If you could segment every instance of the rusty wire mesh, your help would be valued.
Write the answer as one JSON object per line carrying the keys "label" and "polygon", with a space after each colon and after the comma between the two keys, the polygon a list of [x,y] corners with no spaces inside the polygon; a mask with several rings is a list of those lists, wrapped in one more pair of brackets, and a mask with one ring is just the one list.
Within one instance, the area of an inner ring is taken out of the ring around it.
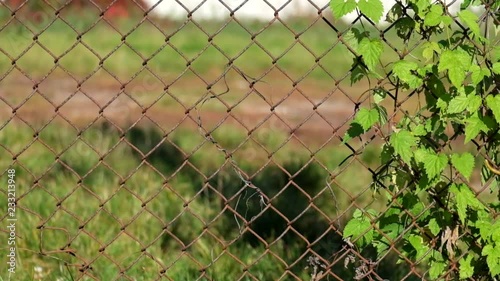
{"label": "rusty wire mesh", "polygon": [[[295,1],[288,1],[279,6],[270,1],[259,1],[273,11],[272,20],[252,21],[238,18],[238,11],[252,1],[218,2],[227,19],[210,21],[196,19],[196,12],[206,4],[203,0],[191,10],[181,0],[171,2],[186,14],[182,20],[167,20],[154,14],[156,6],[137,1],[0,1],[0,57],[1,171],[5,177],[10,169],[16,170],[16,233],[18,269],[13,278],[38,280],[426,280],[426,267],[404,258],[395,241],[389,254],[377,260],[342,239],[342,229],[356,208],[385,210],[377,196],[392,196],[395,205],[397,194],[374,194],[371,188],[373,176],[382,168],[376,156],[391,127],[374,128],[360,138],[343,143],[342,139],[357,110],[371,101],[370,89],[378,88],[388,92],[389,124],[419,109],[420,91],[400,92],[388,74],[381,79],[365,78],[351,86],[352,58],[361,56],[343,39],[347,32],[361,22],[379,34],[391,56],[405,57],[415,55],[425,38],[403,40],[397,37],[394,25],[376,26],[361,14],[349,23],[332,20],[327,3],[305,2],[313,14],[295,18],[281,16]],[[481,184],[477,172],[470,182],[481,201],[490,183]],[[482,143],[475,143],[476,156],[485,157]],[[0,199],[7,203],[8,191],[2,186]],[[123,2],[126,10],[113,11],[113,6]],[[9,232],[2,229],[1,241],[7,241]],[[488,10],[480,18],[492,18],[493,12]],[[8,216],[4,213],[1,225],[8,225]],[[8,271],[2,261],[2,275]],[[128,18],[114,17],[124,12]],[[2,260],[7,246],[2,245]]]}

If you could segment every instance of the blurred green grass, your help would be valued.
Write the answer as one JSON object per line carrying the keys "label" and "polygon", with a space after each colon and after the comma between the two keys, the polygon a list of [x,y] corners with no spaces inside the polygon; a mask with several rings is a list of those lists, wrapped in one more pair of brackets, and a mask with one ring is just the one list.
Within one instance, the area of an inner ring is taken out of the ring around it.
{"label": "blurred green grass", "polygon": [[[36,134],[30,127],[11,123],[0,131],[0,140],[4,148],[0,149],[0,171],[12,167],[16,168],[18,206],[17,210],[18,256],[19,265],[23,270],[15,274],[19,281],[33,278],[33,268],[42,267],[46,280],[71,280],[80,274],[74,266],[64,266],[65,262],[71,264],[89,263],[92,268],[88,273],[101,280],[111,280],[123,274],[141,280],[150,280],[157,277],[162,268],[159,263],[168,268],[164,274],[174,280],[193,280],[204,274],[206,280],[236,280],[245,267],[259,280],[277,280],[285,271],[286,266],[266,250],[266,245],[254,236],[247,232],[234,243],[227,242],[239,237],[239,227],[234,214],[227,209],[226,204],[248,219],[260,212],[259,198],[250,191],[243,192],[238,206],[238,192],[244,185],[225,159],[224,154],[198,134],[187,131],[178,131],[164,138],[153,129],[132,128],[123,139],[118,131],[108,126],[94,126],[80,133],[73,128],[51,124]],[[246,135],[228,127],[214,133],[214,138],[229,151],[239,147],[234,156],[238,165],[268,197],[276,196],[270,203],[291,220],[303,210],[308,210],[292,225],[309,239],[324,233],[338,214],[336,208],[352,213],[354,203],[372,208],[374,199],[371,192],[362,192],[372,181],[368,171],[356,160],[332,183],[333,191],[328,190],[325,183],[329,174],[319,163],[333,170],[350,153],[335,146],[317,153],[315,162],[307,163],[308,155],[306,150],[285,146],[271,158],[274,163],[267,163],[265,155],[255,155],[255,147],[245,143]],[[252,229],[270,243],[267,247],[290,264],[306,250],[303,241],[290,232],[277,242],[271,243],[284,229],[286,222],[273,211],[268,210],[252,224]],[[331,230],[313,249],[330,255],[341,246],[340,236]],[[287,137],[276,132],[274,138],[262,136],[256,140],[276,150]],[[310,276],[304,259],[290,270],[305,280]],[[335,269],[336,273],[348,279],[353,276],[353,270]],[[309,207],[307,194],[314,197],[313,202],[323,213]],[[288,184],[290,177],[280,167],[291,173],[292,181],[304,191]],[[62,249],[72,249],[78,258],[65,253],[58,253]],[[6,263],[1,263],[0,272],[6,272]],[[344,214],[340,219],[342,224],[349,217]],[[6,193],[0,193],[0,200],[6,200]],[[41,250],[48,254],[44,255],[35,254]],[[239,261],[230,256],[227,251],[237,257]],[[16,162],[10,159],[17,154]],[[286,191],[277,195],[282,188]],[[6,173],[1,178],[6,181]]]}
{"label": "blurred green grass", "polygon": [[[244,28],[235,22],[201,22],[199,27],[193,23],[170,22],[158,21],[157,28],[149,21],[145,21],[138,25],[139,19],[114,22],[112,27],[102,20],[96,23],[95,18],[90,14],[74,21],[74,15],[66,17],[66,21],[50,18],[41,23],[31,23],[27,20],[20,24],[15,20],[10,22],[0,33],[1,38],[0,46],[11,58],[16,59],[16,65],[24,71],[33,75],[44,75],[57,65],[77,76],[89,75],[98,69],[101,63],[106,70],[121,78],[128,79],[143,68],[143,62],[147,59],[147,66],[157,73],[182,73],[188,67],[196,73],[203,74],[213,71],[222,72],[230,60],[247,74],[257,76],[273,66],[273,62],[297,78],[307,74],[317,78],[328,77],[327,72],[336,75],[345,74],[349,69],[351,60],[347,48],[337,43],[336,32],[319,20],[310,27],[308,21],[299,21],[291,22],[288,28],[281,24],[244,23]],[[11,59],[2,54],[0,58],[0,72],[4,72],[12,66]],[[0,14],[0,25],[9,21],[10,17],[4,10],[4,14]],[[315,64],[316,57],[322,57],[319,61],[324,69],[318,68],[309,73]],[[299,34],[300,43],[295,44],[295,34]],[[254,39],[250,32],[256,34]]]}

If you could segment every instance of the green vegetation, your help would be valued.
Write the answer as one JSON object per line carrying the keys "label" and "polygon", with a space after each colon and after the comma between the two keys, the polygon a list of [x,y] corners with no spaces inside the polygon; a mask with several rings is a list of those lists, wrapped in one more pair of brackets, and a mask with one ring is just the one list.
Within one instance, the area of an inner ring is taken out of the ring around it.
{"label": "green vegetation", "polygon": [[[384,138],[385,143],[380,154],[382,162],[374,177],[374,190],[385,195],[386,208],[382,211],[358,209],[343,230],[343,235],[358,252],[373,248],[379,259],[397,247],[401,252],[401,262],[419,265],[422,269],[422,279],[439,280],[497,280],[500,273],[499,190],[498,152],[500,145],[499,131],[500,123],[500,59],[498,46],[499,36],[491,30],[498,30],[499,22],[495,15],[500,9],[500,1],[463,1],[460,11],[455,15],[450,14],[445,5],[425,0],[409,0],[405,3],[397,2],[391,9],[388,16],[402,39],[415,38],[422,41],[422,57],[409,56],[404,52],[387,65],[380,65],[383,48],[382,41],[364,30],[353,29],[351,40],[355,43],[355,49],[363,54],[356,73],[352,74],[353,80],[365,75],[378,77],[376,69],[384,68],[394,92],[390,93],[378,86],[370,89],[374,102],[367,108],[359,109],[346,135],[347,140],[367,133],[371,128],[384,126],[388,120],[388,110],[380,103],[390,95],[396,104],[402,102],[397,93],[421,94],[426,100],[415,110],[407,112]],[[338,18],[358,9],[374,22],[379,22],[383,10],[381,0],[330,0],[332,12]],[[482,20],[469,9],[472,5],[488,11]],[[481,167],[481,185],[471,180],[475,167]],[[486,201],[479,196],[480,189],[488,189],[490,194]],[[457,151],[465,145],[470,146],[470,151]]]}
{"label": "green vegetation", "polygon": [[[120,131],[107,124],[96,125],[80,133],[73,128],[51,124],[36,133],[31,128],[11,122],[0,131],[0,170],[15,168],[18,203],[17,211],[18,255],[19,270],[15,276],[17,280],[30,280],[39,273],[47,280],[71,280],[82,274],[77,270],[85,264],[91,267],[86,273],[102,280],[110,280],[124,275],[141,280],[151,280],[161,273],[175,280],[193,280],[202,275],[208,280],[236,280],[248,266],[248,272],[260,280],[279,279],[286,267],[280,259],[290,264],[304,254],[306,245],[293,231],[288,231],[279,241],[271,243],[286,229],[286,221],[276,210],[291,220],[307,209],[292,225],[298,231],[311,242],[327,231],[330,220],[337,215],[336,207],[346,211],[353,202],[360,204],[372,204],[372,194],[360,194],[352,199],[338,187],[343,185],[351,195],[369,185],[369,175],[360,178],[361,165],[355,162],[332,183],[333,191],[326,189],[327,174],[315,161],[307,164],[308,154],[296,145],[286,145],[271,158],[274,162],[259,170],[267,161],[265,155],[248,156],[256,151],[250,144],[240,146],[234,154],[239,166],[271,201],[273,209],[265,208],[255,190],[247,187],[225,160],[222,152],[195,132],[181,131],[170,134],[164,140],[159,132],[150,128],[131,128],[122,140]],[[331,228],[327,235],[313,245],[313,249],[327,258],[342,246],[341,236]],[[234,149],[246,139],[245,134],[237,134],[228,126],[212,135],[226,149]],[[349,153],[336,146],[317,153],[317,162],[336,168]],[[310,274],[306,255],[291,270],[306,280]],[[243,218],[249,219],[265,210],[250,226],[253,232],[263,238],[258,238],[247,230],[239,237],[240,228],[244,225]],[[255,138],[264,145],[274,148],[287,138],[276,133],[275,139]],[[388,262],[386,268],[381,264],[379,272],[400,276],[408,271],[393,272],[393,265]],[[331,270],[349,280],[354,272],[337,267]],[[314,203],[323,213],[308,207],[308,196],[314,197]],[[290,173],[294,184],[288,184],[290,178],[278,165]],[[6,273],[6,263],[1,263],[0,272]],[[269,248],[276,256],[266,251],[266,245],[263,241],[267,241]],[[0,193],[0,200],[6,201],[6,193]],[[235,209],[238,215],[226,208],[226,204]],[[5,173],[0,180],[7,182],[8,177]],[[35,268],[42,268],[42,273],[34,272]],[[15,154],[18,159],[13,163],[11,159]]]}
{"label": "green vegetation", "polygon": [[[281,24],[245,23],[244,28],[235,22],[202,22],[197,25],[192,22],[167,22],[157,19],[140,23],[141,19],[113,22],[111,26],[103,20],[99,21],[95,11],[88,11],[85,16],[77,19],[70,13],[57,20],[51,13],[40,23],[30,23],[30,19],[25,20],[26,27],[14,20],[0,32],[1,37],[0,46],[8,55],[15,59],[18,67],[36,77],[48,73],[57,65],[78,77],[89,75],[98,70],[101,62],[107,71],[125,81],[144,69],[143,62],[147,60],[147,67],[158,75],[172,77],[184,72],[189,65],[188,75],[193,73],[204,74],[212,72],[220,75],[230,60],[234,60],[234,65],[252,77],[258,77],[273,66],[273,61],[295,79],[307,74],[319,78],[328,77],[327,72],[336,75],[344,75],[351,67],[345,63],[350,56],[346,47],[341,44],[335,44],[337,40],[335,32],[323,22],[317,22],[311,28],[308,21],[291,22],[288,28]],[[3,73],[12,66],[11,59],[1,54],[0,59],[0,72]],[[309,73],[314,65],[316,57],[321,57],[320,63],[324,69],[318,68]],[[10,20],[10,15],[0,15],[0,25]],[[300,34],[299,38],[300,42],[295,44],[295,36],[293,32]],[[101,69],[98,74],[106,75]],[[254,40],[249,32],[255,34]]]}

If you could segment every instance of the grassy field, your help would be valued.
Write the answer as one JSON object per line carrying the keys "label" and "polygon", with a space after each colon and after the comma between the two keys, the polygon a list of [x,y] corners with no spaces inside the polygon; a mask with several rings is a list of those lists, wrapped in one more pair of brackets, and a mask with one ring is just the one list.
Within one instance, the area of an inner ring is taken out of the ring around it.
{"label": "grassy field", "polygon": [[[274,24],[262,31],[264,24],[245,24],[245,28],[256,35],[253,41],[250,33],[236,23],[202,23],[198,26],[191,22],[186,24],[177,22],[159,22],[157,27],[147,20],[137,27],[137,22],[131,21],[116,23],[116,30],[103,21],[96,24],[91,16],[86,20],[74,21],[70,15],[68,21],[71,27],[60,19],[54,21],[33,41],[34,33],[39,33],[44,26],[27,23],[31,30],[21,25],[13,23],[6,26],[1,33],[0,48],[14,58],[18,67],[34,75],[42,75],[51,71],[56,61],[59,66],[80,77],[91,74],[98,69],[101,62],[104,68],[121,79],[126,80],[144,68],[143,61],[148,60],[147,67],[155,72],[169,75],[183,73],[189,65],[189,71],[205,74],[211,71],[219,73],[224,70],[230,59],[234,60],[234,64],[250,76],[257,76],[273,66],[273,60],[277,60],[275,64],[298,77],[308,73],[315,64],[315,57],[323,56],[320,62],[324,70],[318,68],[310,74],[317,78],[325,76],[326,71],[335,75],[342,75],[349,70],[347,49],[340,44],[332,47],[337,40],[335,32],[322,22],[318,22],[308,29],[308,21],[292,23],[289,29],[280,24]],[[7,56],[0,56],[0,72],[4,72],[13,65]],[[299,38],[303,45],[294,43],[295,39],[293,33],[303,32]],[[9,18],[5,16],[1,17],[4,22]],[[23,52],[30,46],[29,52]]]}
{"label": "grassy field", "polygon": [[[311,248],[327,257],[342,247],[340,237],[330,226],[337,226],[338,209],[348,212],[340,217],[342,225],[353,210],[352,203],[374,208],[371,191],[361,193],[369,184],[370,175],[356,160],[332,183],[334,198],[326,185],[328,174],[318,163],[322,163],[333,170],[349,154],[344,150],[333,147],[317,154],[317,162],[307,164],[308,154],[298,149],[282,149],[272,158],[273,162],[262,168],[259,154],[249,158],[256,150],[250,144],[239,147],[234,159],[239,166],[271,201],[274,209],[264,209],[264,213],[251,224],[252,232],[239,233],[244,224],[243,219],[249,220],[264,208],[253,189],[245,188],[242,181],[213,144],[205,142],[203,137],[192,132],[177,132],[167,137],[168,141],[161,142],[162,136],[154,130],[134,128],[122,139],[119,132],[108,125],[100,125],[82,132],[81,136],[73,129],[50,125],[33,138],[34,130],[11,124],[0,130],[0,141],[4,148],[0,150],[0,168],[3,172],[10,167],[16,169],[18,205],[17,211],[18,261],[22,270],[15,274],[16,280],[72,280],[80,277],[79,266],[89,265],[92,269],[86,272],[99,280],[113,280],[125,275],[136,280],[151,280],[161,275],[176,280],[235,280],[242,276],[245,267],[257,280],[278,280],[288,265],[298,262],[289,269],[304,280],[312,273],[306,268],[308,255],[301,256],[306,250],[304,241],[290,230],[280,240],[273,242],[285,230],[287,222],[277,211],[292,220],[301,213],[306,212],[292,223],[293,227],[312,242],[325,232],[329,233]],[[231,150],[244,141],[245,135],[229,131],[213,135],[223,147]],[[353,277],[354,271],[336,266],[333,271],[347,280]],[[266,145],[276,146],[287,137],[258,140]],[[159,143],[163,143],[145,158],[149,164],[141,163],[142,156],[134,147],[146,154]],[[287,184],[290,178],[278,165],[290,173],[295,186]],[[322,212],[308,206],[309,197]],[[6,266],[3,262],[0,269],[5,279]],[[387,274],[391,264],[385,270],[382,264],[379,272]],[[0,193],[0,200],[6,201],[6,193]],[[16,162],[12,162],[13,155],[18,155]],[[5,173],[1,181],[7,182]],[[347,188],[345,193],[339,186]],[[284,187],[285,192],[277,194]]]}
{"label": "grassy field", "polygon": [[[122,81],[126,81],[146,68],[158,74],[166,76],[177,75],[182,73],[204,75],[210,74],[218,75],[225,69],[230,61],[250,77],[258,77],[274,66],[283,70],[294,79],[307,76],[320,80],[327,79],[331,77],[340,78],[350,71],[353,56],[345,45],[339,41],[337,32],[321,20],[306,19],[289,21],[285,25],[278,22],[272,24],[260,22],[243,22],[241,26],[238,22],[174,22],[151,18],[143,21],[139,18],[123,21],[115,21],[110,24],[98,19],[95,11],[87,11],[83,16],[76,18],[73,13],[69,12],[56,19],[49,13],[39,24],[32,19],[19,17],[19,20],[13,20],[4,8],[0,13],[0,26],[7,23],[0,33],[2,37],[0,47],[7,55],[0,55],[0,74],[12,67],[12,59],[19,68],[35,77],[49,73],[57,66],[79,77],[84,77],[98,71],[111,73]],[[394,47],[403,50],[405,43],[395,35],[395,31],[391,30],[384,34]],[[392,60],[393,56],[398,55],[387,47],[382,62]],[[349,28],[344,22],[334,22],[338,31],[344,31]],[[372,35],[377,36],[379,31],[372,29]],[[99,70],[101,64],[106,71]]]}

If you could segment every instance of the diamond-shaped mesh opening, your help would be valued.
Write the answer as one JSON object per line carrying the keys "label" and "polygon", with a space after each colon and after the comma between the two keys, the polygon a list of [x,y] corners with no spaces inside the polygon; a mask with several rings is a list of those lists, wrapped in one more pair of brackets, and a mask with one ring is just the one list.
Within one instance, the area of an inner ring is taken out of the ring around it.
{"label": "diamond-shaped mesh opening", "polygon": [[2,51],[7,54],[13,58],[16,58],[24,52],[32,43],[33,33],[28,29],[24,26],[15,24],[12,22],[3,27],[0,34],[4,39],[0,44]]}
{"label": "diamond-shaped mesh opening", "polygon": [[27,172],[35,176],[38,176],[44,173],[51,165],[55,156],[51,151],[51,150],[41,143],[37,141],[31,143],[29,147],[25,150],[24,150],[22,154],[17,157],[19,164],[23,165],[26,168]]}
{"label": "diamond-shaped mesh opening", "polygon": [[144,59],[131,48],[125,45],[121,45],[118,49],[114,50],[109,55],[105,57],[103,68],[110,72],[114,77],[120,81],[126,81],[130,79],[133,74],[139,72],[142,68],[143,63]]}
{"label": "diamond-shaped mesh opening", "polygon": [[0,96],[2,99],[2,103],[8,104],[12,107],[16,107],[20,106],[25,99],[33,92],[33,83],[30,79],[26,77],[16,69],[13,69],[9,74],[8,79],[4,79],[0,84],[0,87],[2,87],[2,91],[0,92]]}
{"label": "diamond-shaped mesh opening", "polygon": [[[65,52],[69,51],[76,42],[77,33],[68,25],[60,19],[57,19],[45,29],[46,32],[41,32],[38,37],[38,41],[42,46],[46,48],[57,57],[61,56]],[[59,33],[58,37],[52,36]],[[60,37],[66,37],[62,41]]]}
{"label": "diamond-shaped mesh opening", "polygon": [[[20,68],[24,72],[32,74],[45,74],[49,72],[54,66],[54,59],[53,55],[49,54],[44,48],[39,45],[35,44],[26,51],[28,52],[23,53],[21,57],[16,62],[16,66]],[[33,68],[37,70],[37,72],[33,72]]]}
{"label": "diamond-shaped mesh opening", "polygon": [[[164,33],[151,23],[147,21],[142,23],[127,36],[126,43],[131,48],[136,50],[143,58],[149,58],[159,50],[164,44]],[[144,34],[148,34],[154,40],[144,40]]]}
{"label": "diamond-shaped mesh opening", "polygon": [[[66,53],[65,52],[63,57],[58,60],[58,66],[64,69],[80,76],[81,77],[86,77],[94,73],[98,67],[99,63],[99,58],[90,50],[80,43]],[[75,58],[79,61],[73,61],[72,58]]]}
{"label": "diamond-shaped mesh opening", "polygon": [[[92,24],[87,31],[86,29],[84,34],[82,31],[81,41],[87,46],[94,52],[98,54],[102,59],[112,53],[121,43],[122,36],[117,32],[106,22],[101,20]],[[108,36],[104,38],[101,36],[102,32],[107,32]],[[74,39],[77,39],[76,35]]]}

